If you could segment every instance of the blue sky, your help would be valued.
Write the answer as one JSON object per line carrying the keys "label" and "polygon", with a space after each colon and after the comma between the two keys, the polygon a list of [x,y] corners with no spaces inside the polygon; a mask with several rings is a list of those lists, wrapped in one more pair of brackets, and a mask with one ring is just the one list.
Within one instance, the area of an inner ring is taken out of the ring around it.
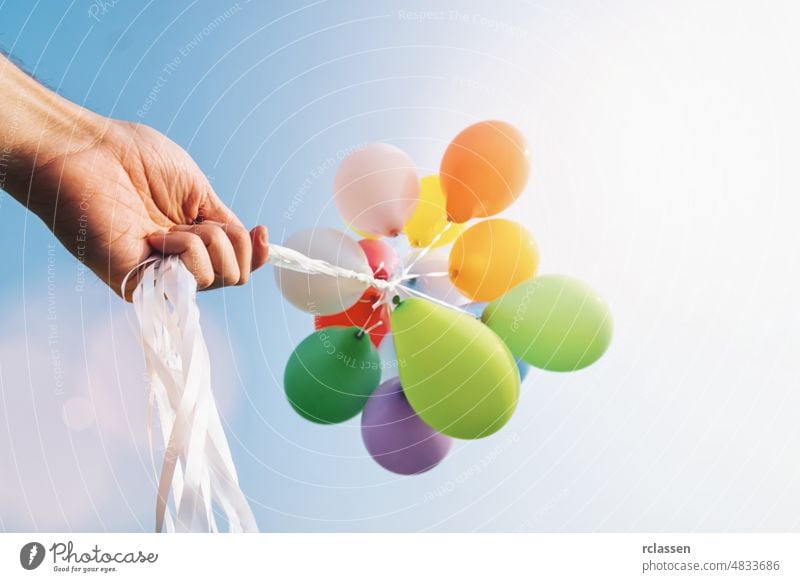
{"label": "blue sky", "polygon": [[[522,200],[505,213],[529,227],[541,247],[543,272],[564,272],[589,281],[611,302],[617,325],[614,346],[598,365],[569,376],[534,371],[526,380],[516,416],[502,432],[478,442],[459,442],[441,466],[423,476],[403,478],[387,473],[369,458],[360,440],[357,420],[329,428],[310,424],[293,413],[282,393],[281,376],[289,352],[312,328],[310,318],[281,300],[268,266],[248,286],[202,294],[200,304],[211,346],[215,381],[242,483],[264,531],[470,531],[798,529],[798,468],[785,451],[797,450],[797,385],[798,309],[788,292],[797,282],[796,191],[796,85],[783,74],[798,65],[788,3],[766,13],[746,1],[702,8],[694,3],[584,2],[425,2],[425,8],[400,2],[119,2],[107,3],[0,2],[0,44],[50,87],[100,113],[153,125],[187,149],[211,178],[216,190],[247,224],[265,223],[278,243],[295,230],[321,225],[345,228],[330,199],[335,163],[346,150],[373,141],[391,142],[409,152],[423,175],[434,172],[447,142],[464,126],[483,118],[506,118],[527,133],[534,162],[531,183]],[[144,436],[141,363],[125,307],[97,281],[76,290],[80,271],[40,223],[5,194],[0,201],[4,274],[0,279],[1,373],[6,430],[0,430],[0,467],[17,475],[0,493],[1,528],[12,530],[150,530],[154,500]],[[73,397],[78,412],[64,424],[64,406]],[[80,416],[87,401],[106,419]]]}

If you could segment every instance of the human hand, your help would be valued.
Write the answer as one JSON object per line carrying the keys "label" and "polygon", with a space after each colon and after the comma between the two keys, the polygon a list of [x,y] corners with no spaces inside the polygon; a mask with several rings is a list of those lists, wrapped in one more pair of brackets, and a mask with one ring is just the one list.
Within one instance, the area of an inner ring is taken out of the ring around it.
{"label": "human hand", "polygon": [[[32,202],[31,207],[51,228],[59,240],[117,293],[126,274],[153,253],[178,254],[197,281],[199,290],[246,283],[252,271],[267,262],[267,228],[259,226],[248,232],[234,214],[219,200],[202,171],[185,151],[160,133],[146,126],[115,121],[110,123],[100,139],[85,149],[56,157],[39,166],[32,176],[33,191],[58,193],[57,203],[39,208]],[[135,285],[134,276],[125,292],[128,299]]]}
{"label": "human hand", "polygon": [[[236,216],[222,203],[197,165],[184,150],[156,130],[143,125],[102,118],[53,94],[36,84],[35,92],[28,86],[27,103],[16,104],[22,108],[22,130],[12,168],[17,168],[8,190],[43,220],[64,246],[118,294],[125,275],[152,254],[178,254],[197,281],[199,290],[246,283],[251,272],[264,264],[268,255],[267,229],[260,225],[248,232]],[[131,278],[124,295],[129,300],[136,283],[136,276]],[[27,134],[38,137],[38,142],[24,139]],[[24,75],[26,82],[36,82]]]}

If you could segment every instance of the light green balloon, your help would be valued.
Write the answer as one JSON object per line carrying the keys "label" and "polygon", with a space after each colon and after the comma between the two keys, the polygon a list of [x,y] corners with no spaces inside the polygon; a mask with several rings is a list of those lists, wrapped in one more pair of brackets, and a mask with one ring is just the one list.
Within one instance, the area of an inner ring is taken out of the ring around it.
{"label": "light green balloon", "polygon": [[473,439],[485,437],[499,430],[510,418],[516,406],[519,394],[519,372],[511,353],[498,336],[472,316],[416,297],[402,300],[392,313],[391,323],[399,367],[400,381],[407,399],[419,417],[437,431],[456,438]]}
{"label": "light green balloon", "polygon": [[554,371],[574,371],[591,365],[603,355],[611,342],[613,327],[612,316],[606,303],[591,287],[574,278],[556,275],[546,275],[532,278],[520,284],[488,305],[481,318],[509,347],[514,355],[539,368]]}

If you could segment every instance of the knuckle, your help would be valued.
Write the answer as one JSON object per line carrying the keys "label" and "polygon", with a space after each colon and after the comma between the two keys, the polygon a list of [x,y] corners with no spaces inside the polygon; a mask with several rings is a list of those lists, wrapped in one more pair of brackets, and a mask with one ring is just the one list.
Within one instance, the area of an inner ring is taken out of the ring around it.
{"label": "knuckle", "polygon": [[242,246],[250,244],[250,240],[249,233],[245,229],[240,226],[236,225],[229,225],[227,229],[227,233],[229,238],[236,244]]}
{"label": "knuckle", "polygon": [[188,243],[188,249],[190,253],[199,257],[207,253],[206,246],[200,236],[195,234],[196,235],[192,236]]}
{"label": "knuckle", "polygon": [[196,276],[198,282],[198,286],[202,289],[209,287],[214,283],[215,279],[214,275],[206,269],[202,269]]}
{"label": "knuckle", "polygon": [[233,285],[238,285],[241,278],[241,275],[237,265],[233,264],[226,266],[229,267],[225,269],[225,275],[223,279],[224,285],[228,286]]}
{"label": "knuckle", "polygon": [[208,229],[209,246],[212,246],[216,248],[221,248],[226,244],[227,238],[223,230],[219,227],[213,226]]}

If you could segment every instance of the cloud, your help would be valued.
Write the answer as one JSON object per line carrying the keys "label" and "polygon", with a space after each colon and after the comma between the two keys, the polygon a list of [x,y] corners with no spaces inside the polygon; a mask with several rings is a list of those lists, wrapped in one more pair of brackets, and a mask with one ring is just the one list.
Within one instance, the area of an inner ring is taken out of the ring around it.
{"label": "cloud", "polygon": [[[146,390],[144,360],[133,330],[133,309],[116,303],[110,309],[98,302],[67,306],[60,295],[58,309],[54,308],[54,299],[42,296],[27,300],[24,314],[19,307],[2,314],[4,334],[0,341],[0,475],[4,476],[0,494],[0,529],[7,531],[149,531],[153,526],[155,485],[146,432]],[[236,400],[233,366],[226,338],[205,314],[202,322],[212,359],[212,382],[223,417],[231,414]],[[161,465],[156,451],[156,467]],[[77,300],[70,294],[65,301]]]}

